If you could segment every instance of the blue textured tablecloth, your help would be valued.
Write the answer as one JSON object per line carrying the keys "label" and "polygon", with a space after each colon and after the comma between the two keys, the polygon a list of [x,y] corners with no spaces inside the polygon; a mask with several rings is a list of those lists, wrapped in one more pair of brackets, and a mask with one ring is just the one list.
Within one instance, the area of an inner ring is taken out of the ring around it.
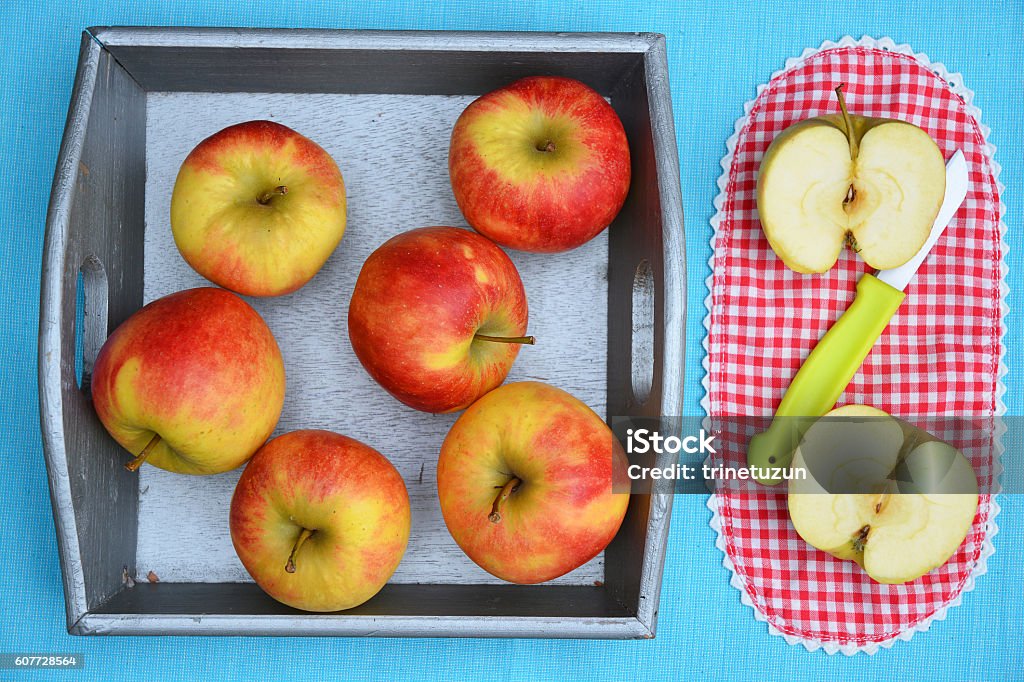
{"label": "blue textured tablecloth", "polygon": [[[520,679],[773,678],[1010,679],[1024,676],[1024,590],[1021,578],[1024,502],[1004,494],[996,552],[976,589],[932,629],[875,656],[842,657],[808,652],[769,635],[728,582],[701,497],[681,496],[676,499],[657,639],[641,642],[200,638],[72,638],[65,633],[62,587],[39,435],[36,378],[36,345],[41,251],[48,193],[71,90],[81,30],[90,25],[215,25],[399,29],[468,29],[574,31],[656,31],[667,35],[688,241],[687,412],[698,413],[703,308],[713,199],[726,139],[745,102],[786,58],[845,34],[891,36],[959,72],[974,91],[1002,165],[1009,232],[1008,404],[1011,415],[1024,409],[1019,381],[1022,352],[1015,291],[1024,289],[1024,241],[1017,237],[1024,205],[1017,190],[1024,167],[1022,2],[775,2],[759,7],[733,0],[617,2],[407,0],[403,2],[205,1],[1,0],[3,38],[0,101],[0,359],[0,454],[0,652],[76,652],[85,655],[85,670],[61,672],[62,679],[403,679]],[[1006,465],[1015,467],[1020,443],[1007,441]],[[0,679],[32,677],[42,674],[0,670]]]}

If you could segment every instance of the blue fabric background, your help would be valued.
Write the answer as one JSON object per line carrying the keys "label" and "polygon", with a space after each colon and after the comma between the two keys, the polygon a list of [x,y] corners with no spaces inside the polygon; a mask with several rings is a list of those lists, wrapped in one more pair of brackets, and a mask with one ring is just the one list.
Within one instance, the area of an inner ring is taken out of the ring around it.
{"label": "blue fabric background", "polygon": [[[975,591],[930,631],[873,657],[812,654],[769,635],[730,586],[710,529],[704,499],[680,496],[676,501],[657,639],[639,642],[424,640],[125,638],[72,638],[65,633],[61,584],[39,435],[36,380],[36,348],[40,263],[47,198],[70,94],[81,30],[88,25],[216,25],[401,29],[477,29],[567,31],[655,31],[667,34],[688,237],[687,411],[698,413],[704,287],[713,199],[725,141],[755,86],[804,48],[845,35],[889,35],[961,73],[976,96],[1003,167],[1012,309],[1024,284],[1024,242],[1017,236],[1024,204],[1017,189],[1024,166],[1022,44],[1018,31],[1024,24],[1021,2],[794,2],[782,0],[760,7],[730,0],[712,0],[686,5],[668,0],[584,2],[476,0],[310,2],[287,0],[270,2],[146,0],[44,0],[23,3],[0,1],[3,87],[0,91],[0,282],[0,374],[2,466],[0,473],[0,651],[80,652],[86,657],[86,670],[63,673],[65,679],[211,679],[222,677],[281,679],[510,679],[736,677],[763,679],[888,678],[1007,679],[1024,675],[1021,573],[1024,502],[1004,494],[994,557]],[[1007,399],[1011,415],[1024,409],[1018,378],[1023,359],[1018,312],[1009,313]],[[1006,464],[1014,467],[1020,444],[1009,440]],[[42,673],[0,672],[0,678],[32,678]]]}

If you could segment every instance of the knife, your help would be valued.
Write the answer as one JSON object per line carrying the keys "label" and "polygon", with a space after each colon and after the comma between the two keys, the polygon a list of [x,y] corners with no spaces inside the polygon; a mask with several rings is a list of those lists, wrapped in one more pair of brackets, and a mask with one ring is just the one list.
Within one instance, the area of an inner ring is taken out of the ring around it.
{"label": "knife", "polygon": [[[928,238],[913,258],[899,267],[865,275],[859,280],[854,301],[819,341],[802,365],[785,394],[769,429],[751,438],[747,453],[748,466],[767,470],[788,467],[802,434],[814,419],[793,419],[798,417],[817,418],[832,409],[905,297],[904,290],[965,199],[968,186],[967,166],[962,152],[958,150],[946,164],[946,189],[943,201]],[[773,485],[781,481],[781,476],[753,477],[762,484]]]}

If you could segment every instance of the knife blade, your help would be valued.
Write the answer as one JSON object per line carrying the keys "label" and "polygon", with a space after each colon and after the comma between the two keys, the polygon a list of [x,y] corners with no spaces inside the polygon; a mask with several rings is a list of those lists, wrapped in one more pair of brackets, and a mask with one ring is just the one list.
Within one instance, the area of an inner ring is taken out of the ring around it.
{"label": "knife blade", "polygon": [[[968,187],[967,165],[962,152],[958,150],[946,164],[946,188],[944,198],[928,238],[913,258],[899,267],[865,275],[858,281],[855,300],[826,333],[805,360],[785,393],[770,427],[750,440],[747,453],[748,466],[766,470],[789,465],[803,432],[814,420],[794,418],[817,418],[831,410],[857,371],[905,297],[904,291],[965,199]],[[776,476],[755,476],[756,480],[767,485],[774,485],[783,480]]]}

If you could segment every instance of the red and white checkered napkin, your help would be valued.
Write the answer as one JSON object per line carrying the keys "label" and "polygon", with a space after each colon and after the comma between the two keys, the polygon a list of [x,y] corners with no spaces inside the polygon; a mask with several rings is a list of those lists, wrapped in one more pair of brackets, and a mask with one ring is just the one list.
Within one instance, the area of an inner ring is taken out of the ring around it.
{"label": "red and white checkered napkin", "polygon": [[[868,403],[898,416],[951,415],[989,418],[1002,413],[1003,250],[998,171],[969,92],[957,76],[890,40],[844,39],[792,59],[748,104],[723,163],[709,291],[709,307],[704,407],[709,415],[771,415],[808,352],[854,298],[856,281],[870,268],[849,251],[824,275],[799,275],[789,270],[774,254],[762,232],[755,206],[755,183],[761,158],[771,140],[788,125],[811,116],[839,111],[834,89],[841,82],[851,113],[900,118],[920,126],[934,138],[947,158],[961,148],[969,165],[970,187],[966,201],[908,288],[907,298],[838,403]],[[939,620],[984,569],[999,508],[994,498],[983,495],[976,520],[965,542],[946,565],[907,585],[876,585],[855,563],[840,561],[803,543],[790,524],[784,495],[774,492],[753,494],[725,491],[711,497],[712,524],[736,586],[759,619],[790,642],[834,652],[876,651]]]}

